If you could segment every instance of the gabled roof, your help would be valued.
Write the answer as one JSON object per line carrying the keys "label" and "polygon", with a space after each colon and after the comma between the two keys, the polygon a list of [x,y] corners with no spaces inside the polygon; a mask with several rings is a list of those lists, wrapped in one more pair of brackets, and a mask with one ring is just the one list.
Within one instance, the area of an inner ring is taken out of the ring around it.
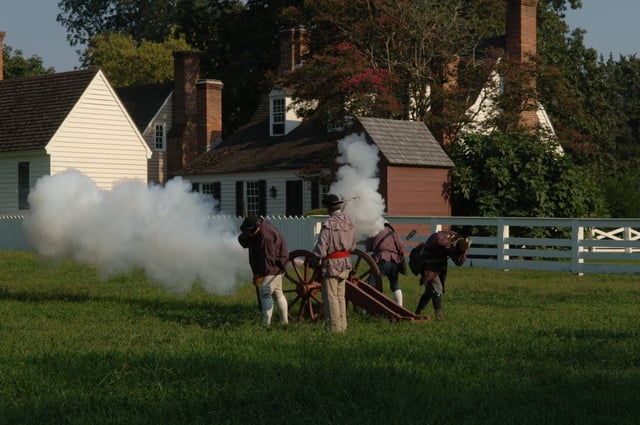
{"label": "gabled roof", "polygon": [[[328,132],[322,121],[316,117],[308,118],[286,136],[269,137],[269,128],[268,99],[258,107],[249,123],[223,140],[221,144],[201,155],[176,174],[183,175],[216,174],[287,170],[294,170],[315,165],[325,166],[336,153],[336,142],[350,132]],[[358,118],[365,130],[390,164],[426,167],[441,167],[450,168],[454,165],[424,123],[376,118]]]}
{"label": "gabled roof", "polygon": [[259,114],[253,116],[261,119],[255,119],[223,140],[221,144],[198,157],[178,173],[182,175],[236,173],[298,169],[312,165],[325,163],[327,156],[334,152],[335,141],[344,135],[339,133],[328,133],[318,120],[311,119],[302,123],[295,129],[285,136],[269,137],[269,120]]}
{"label": "gabled roof", "polygon": [[447,168],[454,167],[453,163],[424,123],[411,121],[362,117],[357,117],[365,131],[391,165],[400,165],[430,167],[442,167]]}
{"label": "gabled roof", "polygon": [[0,80],[0,152],[44,149],[73,108],[99,71],[98,68],[31,77]]}
{"label": "gabled roof", "polygon": [[173,82],[149,84],[131,87],[116,88],[115,91],[135,123],[140,132],[144,133],[148,125],[158,112],[173,91],[174,86]]}

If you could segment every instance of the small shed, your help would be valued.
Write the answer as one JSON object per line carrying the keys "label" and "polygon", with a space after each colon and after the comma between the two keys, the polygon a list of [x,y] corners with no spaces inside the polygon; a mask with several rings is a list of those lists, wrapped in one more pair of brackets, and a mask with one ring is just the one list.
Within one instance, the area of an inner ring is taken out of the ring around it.
{"label": "small shed", "polygon": [[446,216],[451,214],[451,208],[448,198],[449,171],[454,165],[425,124],[421,122],[363,117],[358,117],[352,132],[364,132],[368,141],[379,148],[380,161],[378,165],[380,180],[379,192],[386,201],[388,216]]}

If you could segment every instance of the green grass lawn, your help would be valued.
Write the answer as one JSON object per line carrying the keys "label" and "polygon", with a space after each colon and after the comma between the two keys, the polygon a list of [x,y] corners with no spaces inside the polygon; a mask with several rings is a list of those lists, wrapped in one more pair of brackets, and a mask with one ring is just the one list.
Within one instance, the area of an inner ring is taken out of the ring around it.
{"label": "green grass lawn", "polygon": [[[0,425],[35,424],[526,424],[637,424],[640,416],[640,315],[638,304],[639,277],[616,275],[585,275],[458,268],[451,268],[444,301],[445,321],[436,322],[394,323],[350,310],[347,334],[328,334],[319,323],[293,323],[286,328],[262,329],[253,287],[246,281],[233,296],[213,296],[197,288],[185,296],[175,296],[146,281],[141,273],[101,281],[92,269],[70,262],[55,267],[42,264],[29,253],[0,252]],[[414,277],[402,277],[405,305],[413,310],[422,289]]]}

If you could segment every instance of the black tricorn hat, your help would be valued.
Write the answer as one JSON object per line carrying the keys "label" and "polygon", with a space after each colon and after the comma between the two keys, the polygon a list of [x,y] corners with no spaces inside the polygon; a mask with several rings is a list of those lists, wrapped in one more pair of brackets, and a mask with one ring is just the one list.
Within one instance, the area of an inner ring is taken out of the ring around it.
{"label": "black tricorn hat", "polygon": [[323,200],[323,203],[325,207],[329,207],[343,204],[344,200],[339,195],[333,194],[327,194]]}
{"label": "black tricorn hat", "polygon": [[259,226],[262,221],[260,218],[254,215],[251,215],[246,217],[240,227],[240,230],[243,232],[253,230],[257,227]]}

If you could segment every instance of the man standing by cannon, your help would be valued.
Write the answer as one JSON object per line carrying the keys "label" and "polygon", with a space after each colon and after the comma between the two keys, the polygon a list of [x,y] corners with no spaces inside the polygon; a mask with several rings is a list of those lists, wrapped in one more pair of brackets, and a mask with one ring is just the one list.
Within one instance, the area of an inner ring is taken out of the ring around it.
{"label": "man standing by cannon", "polygon": [[[389,281],[392,294],[397,304],[403,306],[403,295],[399,283],[399,273],[407,273],[401,269],[403,264],[404,252],[404,243],[400,237],[389,223],[385,222],[384,227],[379,233],[366,239],[365,244],[366,250],[372,253],[372,257],[379,269],[381,276],[386,276]],[[369,283],[373,284],[374,275],[371,273]]]}
{"label": "man standing by cannon", "polygon": [[352,269],[350,256],[352,251],[356,246],[355,227],[351,220],[342,210],[345,202],[342,198],[334,194],[328,194],[323,201],[330,216],[323,224],[316,244],[313,251],[313,267],[321,267],[322,279],[321,287],[325,320],[325,326],[330,330],[336,332],[345,332],[347,327],[346,306],[346,281]]}
{"label": "man standing by cannon", "polygon": [[288,251],[285,239],[277,228],[272,223],[250,214],[243,222],[240,228],[242,232],[238,238],[240,245],[249,250],[249,261],[253,274],[253,282],[256,287],[259,305],[262,313],[262,322],[265,327],[270,326],[273,312],[273,299],[277,303],[280,315],[280,322],[288,325],[288,303],[283,293],[282,286],[282,279],[284,272],[284,268],[288,260]]}

